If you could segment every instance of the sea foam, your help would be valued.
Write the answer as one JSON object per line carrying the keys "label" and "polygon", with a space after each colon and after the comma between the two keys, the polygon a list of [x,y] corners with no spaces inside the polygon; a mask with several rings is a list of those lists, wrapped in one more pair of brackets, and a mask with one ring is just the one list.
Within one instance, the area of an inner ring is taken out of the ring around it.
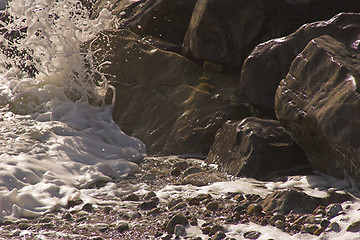
{"label": "sea foam", "polygon": [[88,188],[99,181],[109,181],[121,177],[130,172],[139,171],[138,166],[134,163],[142,159],[146,153],[145,145],[139,140],[125,135],[112,119],[113,104],[105,104],[105,94],[112,89],[98,69],[99,63],[93,61],[92,52],[82,47],[83,43],[93,40],[100,31],[111,26],[112,16],[107,10],[103,10],[97,19],[89,20],[87,11],[79,1],[67,0],[13,0],[8,3],[5,16],[0,23],[0,41],[2,52],[0,56],[0,204],[0,218],[13,217],[35,217],[58,205],[65,205],[67,200],[79,194],[79,190]]}

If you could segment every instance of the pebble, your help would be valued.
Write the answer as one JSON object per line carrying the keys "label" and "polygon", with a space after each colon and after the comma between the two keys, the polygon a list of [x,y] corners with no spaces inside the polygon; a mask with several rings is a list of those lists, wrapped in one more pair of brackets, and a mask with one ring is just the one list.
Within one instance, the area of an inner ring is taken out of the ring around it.
{"label": "pebble", "polygon": [[323,228],[327,228],[331,222],[329,220],[325,219],[324,219],[320,222],[320,226]]}
{"label": "pebble", "polygon": [[176,162],[173,166],[174,168],[178,168],[182,171],[186,170],[189,166],[188,162],[186,161],[178,161],[180,162]]}
{"label": "pebble", "polygon": [[346,231],[351,232],[360,232],[360,221],[355,221],[357,222],[354,222],[347,227]]}
{"label": "pebble", "polygon": [[320,223],[322,219],[314,216],[310,216],[306,218],[305,222],[311,224],[318,224]]}
{"label": "pebble", "polygon": [[133,193],[131,194],[130,194],[124,197],[123,200],[126,201],[140,201],[139,195],[138,197],[137,195]]}
{"label": "pebble", "polygon": [[118,224],[116,228],[118,232],[119,231],[121,233],[130,229],[128,223],[124,222],[122,222]]}
{"label": "pebble", "polygon": [[212,236],[211,240],[218,240],[223,239],[227,236],[226,235],[223,231],[219,231],[217,232]]}
{"label": "pebble", "polygon": [[168,210],[173,211],[183,209],[187,207],[187,204],[185,202],[182,202],[178,203],[178,204],[174,206],[170,209]]}
{"label": "pebble", "polygon": [[311,225],[304,225],[301,227],[301,231],[305,233],[315,234],[313,233],[318,230],[319,227],[317,225],[313,224]]}
{"label": "pebble", "polygon": [[313,234],[317,236],[319,236],[323,231],[324,233],[325,228],[321,227],[317,229]]}
{"label": "pebble", "polygon": [[340,225],[336,222],[332,222],[328,227],[331,231],[338,232],[342,231],[341,230]]}
{"label": "pebble", "polygon": [[243,234],[245,235],[243,235],[245,239],[258,239],[260,237],[261,233],[256,231],[250,231],[245,233]]}
{"label": "pebble", "polygon": [[234,200],[240,202],[245,199],[243,195],[242,194],[238,194],[234,196],[233,199]]}
{"label": "pebble", "polygon": [[178,213],[170,219],[170,220],[167,224],[165,229],[169,234],[173,234],[174,233],[174,229],[177,224],[180,224],[184,226],[188,225],[189,223],[187,219],[182,213]]}
{"label": "pebble", "polygon": [[276,228],[284,230],[285,228],[285,222],[282,220],[279,220],[275,221],[275,226]]}
{"label": "pebble", "polygon": [[70,209],[69,208],[79,205],[83,203],[83,200],[79,199],[76,199],[72,200],[68,200],[66,207],[66,208]]}
{"label": "pebble", "polygon": [[151,191],[152,192],[148,192],[144,197],[144,200],[149,200],[154,197],[156,197],[156,196],[155,192]]}
{"label": "pebble", "polygon": [[83,205],[82,210],[83,210],[87,212],[92,212],[94,209],[93,205],[89,203],[87,203]]}
{"label": "pebble", "polygon": [[17,228],[21,230],[25,230],[31,227],[31,224],[27,223],[19,223],[17,227]]}
{"label": "pebble", "polygon": [[177,205],[178,204],[184,201],[180,198],[176,198],[171,200],[168,202],[168,209],[170,209]]}
{"label": "pebble", "polygon": [[41,219],[40,218],[39,223],[49,223],[54,219],[50,217],[45,217]]}
{"label": "pebble", "polygon": [[103,209],[104,213],[109,214],[112,212],[113,208],[109,206],[104,207],[104,211]]}
{"label": "pebble", "polygon": [[65,213],[62,217],[62,219],[68,220],[69,221],[73,219],[72,215],[69,213]]}
{"label": "pebble", "polygon": [[261,213],[263,209],[261,205],[255,204],[250,204],[247,208],[247,213],[251,215],[254,215],[252,214],[256,215]]}
{"label": "pebble", "polygon": [[136,219],[141,218],[141,213],[137,212],[136,212],[132,214],[131,213],[130,220],[132,220]]}
{"label": "pebble", "polygon": [[151,210],[157,207],[157,202],[153,201],[146,201],[140,204],[139,205],[139,209],[142,210]]}
{"label": "pebble", "polygon": [[161,214],[161,210],[159,208],[155,208],[155,209],[150,210],[147,215],[150,216],[150,215],[153,216],[157,216]]}
{"label": "pebble", "polygon": [[204,172],[204,170],[198,167],[192,167],[190,168],[189,168],[185,171],[183,175],[186,176],[190,175],[191,174],[197,173]]}
{"label": "pebble", "polygon": [[174,228],[174,234],[178,236],[184,236],[186,235],[186,231],[183,225],[181,224],[176,224]]}
{"label": "pebble", "polygon": [[210,202],[206,205],[206,209],[210,210],[211,211],[215,211],[219,209],[219,204],[217,202],[213,201],[211,202]]}
{"label": "pebble", "polygon": [[181,170],[180,169],[176,167],[177,168],[172,169],[170,173],[171,175],[172,176],[177,177],[181,175]]}
{"label": "pebble", "polygon": [[210,228],[210,235],[212,235],[220,231],[223,232],[225,231],[224,227],[220,225],[214,225],[214,226]]}
{"label": "pebble", "polygon": [[200,201],[195,197],[196,198],[192,198],[190,199],[188,204],[191,206],[196,206],[200,205]]}
{"label": "pebble", "polygon": [[201,229],[201,230],[203,234],[209,234],[211,229],[210,226],[206,226]]}
{"label": "pebble", "polygon": [[285,220],[285,216],[281,214],[277,214],[273,215],[269,220],[269,223],[273,226],[275,226],[275,222],[278,220],[286,221]]}
{"label": "pebble", "polygon": [[342,206],[339,204],[330,204],[326,209],[326,213],[328,217],[332,218],[340,214],[343,210]]}

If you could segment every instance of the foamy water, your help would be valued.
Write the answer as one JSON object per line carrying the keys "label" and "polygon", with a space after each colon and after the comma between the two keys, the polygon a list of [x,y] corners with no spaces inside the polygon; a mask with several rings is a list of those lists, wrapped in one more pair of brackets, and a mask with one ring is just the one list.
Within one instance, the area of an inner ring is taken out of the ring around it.
{"label": "foamy water", "polygon": [[[146,149],[142,142],[123,133],[112,119],[112,105],[104,104],[104,94],[111,89],[97,68],[96,63],[92,62],[91,52],[81,48],[81,44],[94,38],[98,32],[110,26],[112,17],[105,9],[96,20],[89,20],[86,11],[78,1],[66,0],[59,1],[47,0],[14,0],[9,3],[8,13],[10,21],[3,23],[1,41],[2,47],[10,50],[0,55],[0,194],[0,217],[10,216],[17,217],[36,216],[59,204],[66,204],[67,200],[77,194],[80,189],[84,189],[99,181],[107,181],[121,177],[132,171],[139,171],[135,162],[145,157]],[[8,35],[11,31],[13,35],[10,39]]]}

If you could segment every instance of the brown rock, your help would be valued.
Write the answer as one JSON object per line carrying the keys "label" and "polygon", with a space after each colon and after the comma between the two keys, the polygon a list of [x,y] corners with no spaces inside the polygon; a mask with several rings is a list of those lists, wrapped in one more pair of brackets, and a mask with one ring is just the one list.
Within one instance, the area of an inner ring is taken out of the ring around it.
{"label": "brown rock", "polygon": [[276,93],[275,106],[277,115],[281,123],[291,134],[294,139],[304,151],[313,167],[327,174],[340,178],[351,177],[360,187],[360,119],[360,97],[359,93],[360,75],[360,52],[328,36],[322,36],[311,41],[304,50],[295,59],[287,76],[281,83]]}
{"label": "brown rock", "polygon": [[[359,43],[358,41],[360,33],[360,14],[346,13],[342,13],[334,17],[328,21],[317,22],[304,25],[291,35],[282,38],[274,39],[258,45],[245,61],[242,69],[240,82],[241,86],[241,91],[247,98],[252,105],[266,115],[274,116],[274,98],[276,90],[281,80],[285,77],[288,72],[292,62],[296,56],[301,52],[312,39],[327,34],[351,47],[359,49]],[[358,8],[360,5],[353,3],[353,9]]]}
{"label": "brown rock", "polygon": [[215,142],[211,148],[206,161],[210,163],[218,164],[222,169],[230,174],[237,176],[251,177],[262,180],[266,179],[276,172],[282,171],[301,166],[306,166],[308,162],[305,156],[300,148],[291,138],[287,133],[284,128],[280,126],[279,122],[274,120],[265,120],[251,117],[240,121],[228,121],[218,131],[215,138]]}

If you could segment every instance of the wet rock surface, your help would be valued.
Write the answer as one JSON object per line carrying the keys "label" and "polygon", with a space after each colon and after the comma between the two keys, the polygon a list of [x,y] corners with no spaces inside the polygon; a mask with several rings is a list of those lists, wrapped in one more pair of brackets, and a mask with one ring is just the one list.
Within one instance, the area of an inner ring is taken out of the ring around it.
{"label": "wet rock surface", "polygon": [[290,137],[278,121],[272,120],[267,120],[252,117],[239,121],[228,121],[220,128],[216,135],[215,142],[211,148],[206,161],[210,163],[218,164],[222,169],[232,175],[247,177],[251,177],[262,180],[269,178],[273,175],[280,174],[281,171],[288,170],[297,167],[305,169],[309,163],[306,157],[298,145]]}

